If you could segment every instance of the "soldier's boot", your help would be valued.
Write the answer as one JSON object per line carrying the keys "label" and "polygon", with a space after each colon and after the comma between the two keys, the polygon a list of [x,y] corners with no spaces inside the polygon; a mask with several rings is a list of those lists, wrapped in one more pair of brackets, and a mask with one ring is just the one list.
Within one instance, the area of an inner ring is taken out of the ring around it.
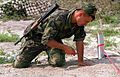
{"label": "soldier's boot", "polygon": [[22,51],[16,58],[16,59],[13,64],[13,67],[18,68],[25,68],[30,66],[32,60],[39,54],[40,54],[40,51],[41,53],[44,47],[42,45],[30,44],[32,45],[28,44],[22,49]]}
{"label": "soldier's boot", "polygon": [[65,61],[65,53],[60,49],[54,48],[56,49],[50,49],[52,50],[48,51],[48,60],[49,64],[53,66],[58,67],[64,66],[66,62]]}
{"label": "soldier's boot", "polygon": [[13,64],[13,67],[16,68],[25,68],[29,67],[31,63],[24,60],[23,59],[25,58],[20,55],[19,54],[16,58],[16,59]]}

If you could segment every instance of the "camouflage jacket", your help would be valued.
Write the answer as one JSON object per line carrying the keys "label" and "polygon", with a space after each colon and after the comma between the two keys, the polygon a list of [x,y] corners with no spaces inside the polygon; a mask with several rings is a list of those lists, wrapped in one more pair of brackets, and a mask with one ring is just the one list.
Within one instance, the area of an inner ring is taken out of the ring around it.
{"label": "camouflage jacket", "polygon": [[84,30],[84,26],[73,26],[75,25],[71,23],[71,16],[75,10],[73,11],[69,11],[61,12],[54,16],[49,18],[48,21],[46,21],[43,25],[39,26],[37,30],[35,30],[35,33],[40,33],[43,35],[38,37],[41,37],[41,43],[45,45],[49,39],[52,39],[57,40],[72,37],[70,36],[74,35],[74,41],[80,40],[84,40],[84,39],[86,35],[86,34]]}

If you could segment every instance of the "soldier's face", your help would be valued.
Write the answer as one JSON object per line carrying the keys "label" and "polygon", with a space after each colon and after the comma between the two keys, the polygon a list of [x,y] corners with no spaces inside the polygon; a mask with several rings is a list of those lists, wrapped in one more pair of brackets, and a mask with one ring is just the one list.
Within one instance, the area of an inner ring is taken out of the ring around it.
{"label": "soldier's face", "polygon": [[82,14],[76,18],[77,24],[79,26],[85,26],[86,25],[93,20],[91,16],[89,16],[86,14]]}

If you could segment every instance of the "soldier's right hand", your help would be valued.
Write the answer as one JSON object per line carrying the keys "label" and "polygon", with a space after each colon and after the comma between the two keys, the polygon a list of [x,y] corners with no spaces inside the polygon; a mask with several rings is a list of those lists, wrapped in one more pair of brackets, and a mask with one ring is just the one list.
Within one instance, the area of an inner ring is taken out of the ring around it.
{"label": "soldier's right hand", "polygon": [[64,50],[66,54],[75,56],[75,50],[72,48],[66,45],[64,46]]}

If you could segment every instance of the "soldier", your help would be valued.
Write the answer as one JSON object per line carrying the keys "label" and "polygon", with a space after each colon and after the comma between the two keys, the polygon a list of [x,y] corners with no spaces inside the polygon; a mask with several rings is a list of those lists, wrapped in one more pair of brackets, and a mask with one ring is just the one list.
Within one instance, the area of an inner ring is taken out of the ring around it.
{"label": "soldier", "polygon": [[[88,23],[94,20],[95,18],[95,14],[97,10],[95,6],[92,4],[88,4],[86,5],[80,9],[76,9],[72,11],[67,11],[67,10],[63,12],[58,13],[57,15],[49,18],[46,22],[41,25],[43,26],[38,26],[38,28],[34,29],[30,34],[29,32],[29,36],[26,37],[25,40],[24,44],[22,46],[22,50],[18,55],[16,58],[16,59],[13,64],[13,67],[18,68],[22,68],[29,67],[31,63],[31,62],[40,52],[45,51],[46,51],[48,56],[48,60],[49,64],[53,66],[57,66],[59,67],[65,65],[65,54],[72,55],[78,54],[78,66],[82,66],[86,65],[83,60],[84,50],[84,42],[83,42],[86,35],[85,31],[84,30],[84,26]],[[77,53],[75,53],[75,50],[68,46],[64,44],[63,45],[62,39],[72,37],[70,36],[74,35],[74,40],[72,40],[76,42],[76,47]]]}

